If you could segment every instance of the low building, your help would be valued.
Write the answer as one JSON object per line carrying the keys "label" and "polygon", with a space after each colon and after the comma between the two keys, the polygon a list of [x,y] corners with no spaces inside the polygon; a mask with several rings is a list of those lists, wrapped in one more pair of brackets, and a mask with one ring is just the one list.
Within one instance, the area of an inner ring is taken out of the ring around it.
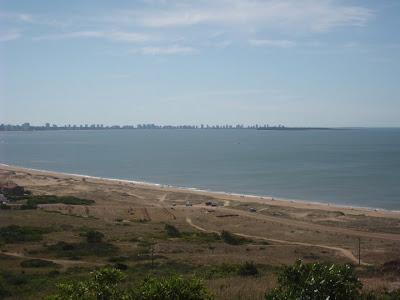
{"label": "low building", "polygon": [[6,196],[23,196],[25,192],[24,188],[14,183],[8,182],[9,183],[1,184],[0,185],[0,193],[1,193]]}
{"label": "low building", "polygon": [[0,204],[8,204],[9,202],[9,201],[6,196],[5,196],[2,194],[0,194]]}

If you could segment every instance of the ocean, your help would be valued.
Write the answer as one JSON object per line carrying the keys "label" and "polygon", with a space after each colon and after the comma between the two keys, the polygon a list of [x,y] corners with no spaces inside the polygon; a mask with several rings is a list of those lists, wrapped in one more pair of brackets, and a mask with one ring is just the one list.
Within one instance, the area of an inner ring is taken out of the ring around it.
{"label": "ocean", "polygon": [[346,130],[271,131],[253,130],[119,130],[73,131],[5,132],[0,132],[0,163],[45,170],[165,184],[182,187],[292,199],[395,210],[400,210],[400,129],[350,129]]}

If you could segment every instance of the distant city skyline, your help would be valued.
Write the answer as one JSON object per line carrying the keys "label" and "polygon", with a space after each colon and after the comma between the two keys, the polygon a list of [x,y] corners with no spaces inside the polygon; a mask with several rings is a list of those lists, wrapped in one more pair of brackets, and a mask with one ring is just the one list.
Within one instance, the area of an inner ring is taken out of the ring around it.
{"label": "distant city skyline", "polygon": [[0,4],[0,124],[21,124],[25,122],[40,125],[46,122],[60,124],[82,124],[86,122],[98,124],[146,124],[154,122],[161,124],[282,124],[286,126],[335,127],[400,127],[400,35],[400,2],[396,0],[379,1],[365,0],[203,0],[199,1],[177,0],[162,0],[114,1],[98,0],[57,2],[52,0],[26,1],[2,0]]}
{"label": "distant city skyline", "polygon": [[235,124],[183,124],[179,125],[150,123],[146,124],[124,124],[126,125],[116,124],[111,125],[103,124],[65,124],[63,125],[46,123],[42,125],[36,125],[27,122],[20,124],[6,124],[0,123],[0,131],[31,131],[40,130],[38,131],[47,130],[89,130],[112,129],[248,129],[271,128],[287,128],[281,124],[276,124],[272,125],[268,124]]}

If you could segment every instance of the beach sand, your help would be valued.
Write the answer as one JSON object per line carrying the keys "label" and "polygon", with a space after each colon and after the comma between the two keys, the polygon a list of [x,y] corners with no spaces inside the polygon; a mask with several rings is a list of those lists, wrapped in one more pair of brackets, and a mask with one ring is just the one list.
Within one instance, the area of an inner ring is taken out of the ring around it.
{"label": "beach sand", "polygon": [[[12,181],[37,194],[69,195],[94,200],[95,204],[88,207],[59,204],[43,205],[36,211],[0,211],[0,227],[17,223],[33,226],[43,225],[63,228],[84,226],[100,230],[121,249],[127,253],[134,250],[136,246],[129,242],[132,237],[158,236],[166,223],[172,224],[182,231],[213,232],[219,233],[224,230],[255,240],[259,245],[238,246],[218,245],[210,252],[207,244],[199,245],[183,241],[163,240],[158,241],[156,252],[169,259],[199,265],[226,262],[240,262],[250,259],[261,264],[276,265],[289,264],[300,258],[306,261],[330,261],[351,263],[358,266],[358,241],[361,245],[361,267],[373,266],[378,268],[389,261],[400,260],[400,212],[299,201],[256,196],[204,191],[123,180],[99,178],[94,177],[35,170],[5,165],[0,165],[0,181]],[[73,240],[80,239],[72,229],[68,232],[60,232],[48,235],[48,243],[67,238]],[[11,254],[26,252],[21,245],[8,245],[2,250]],[[217,207],[205,206],[207,200],[216,203]],[[381,275],[378,279],[388,284],[387,278]],[[92,259],[88,263],[99,263],[98,259]],[[397,285],[396,277],[391,277]]]}

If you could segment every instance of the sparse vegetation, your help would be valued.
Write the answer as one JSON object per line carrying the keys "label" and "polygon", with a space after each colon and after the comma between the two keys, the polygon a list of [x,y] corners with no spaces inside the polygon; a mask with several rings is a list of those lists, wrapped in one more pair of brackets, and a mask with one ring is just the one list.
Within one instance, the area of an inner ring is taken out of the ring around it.
{"label": "sparse vegetation", "polygon": [[232,245],[239,245],[244,244],[249,242],[249,240],[245,238],[241,237],[230,232],[225,230],[224,229],[221,233],[221,239],[226,243]]}
{"label": "sparse vegetation", "polygon": [[171,237],[180,237],[180,235],[181,235],[179,230],[174,226],[169,224],[165,224],[165,230],[168,236]]}
{"label": "sparse vegetation", "polygon": [[95,203],[95,201],[91,200],[78,198],[73,196],[65,196],[45,195],[27,195],[20,197],[13,199],[15,200],[25,200],[25,203],[21,207],[21,209],[36,209],[38,205],[43,204],[55,204],[78,205],[90,205]]}
{"label": "sparse vegetation", "polygon": [[255,263],[251,262],[245,262],[245,263],[239,266],[238,274],[241,276],[255,276],[259,274],[258,269]]}
{"label": "sparse vegetation", "polygon": [[27,226],[10,225],[10,226],[0,228],[0,242],[2,241],[6,243],[26,242],[30,242],[39,241],[42,239],[42,235],[49,232],[49,230],[44,228],[29,227]]}
{"label": "sparse vegetation", "polygon": [[208,279],[225,277],[232,276],[255,276],[259,274],[259,271],[256,264],[252,262],[247,262],[240,264],[235,264],[225,263],[217,265],[208,266],[199,270],[197,273],[200,277]]}
{"label": "sparse vegetation", "polygon": [[40,259],[28,259],[30,260],[25,260],[20,263],[21,267],[26,268],[44,268],[55,267],[59,267],[59,265],[51,261]]}
{"label": "sparse vegetation", "polygon": [[101,243],[103,242],[104,234],[98,231],[92,230],[91,230],[86,233],[86,237],[87,243]]}
{"label": "sparse vegetation", "polygon": [[103,242],[97,243],[70,243],[61,241],[57,243],[49,246],[48,245],[48,250],[54,253],[58,256],[63,257],[68,257],[72,258],[77,259],[81,256],[107,256],[116,254],[119,248],[112,244]]}

